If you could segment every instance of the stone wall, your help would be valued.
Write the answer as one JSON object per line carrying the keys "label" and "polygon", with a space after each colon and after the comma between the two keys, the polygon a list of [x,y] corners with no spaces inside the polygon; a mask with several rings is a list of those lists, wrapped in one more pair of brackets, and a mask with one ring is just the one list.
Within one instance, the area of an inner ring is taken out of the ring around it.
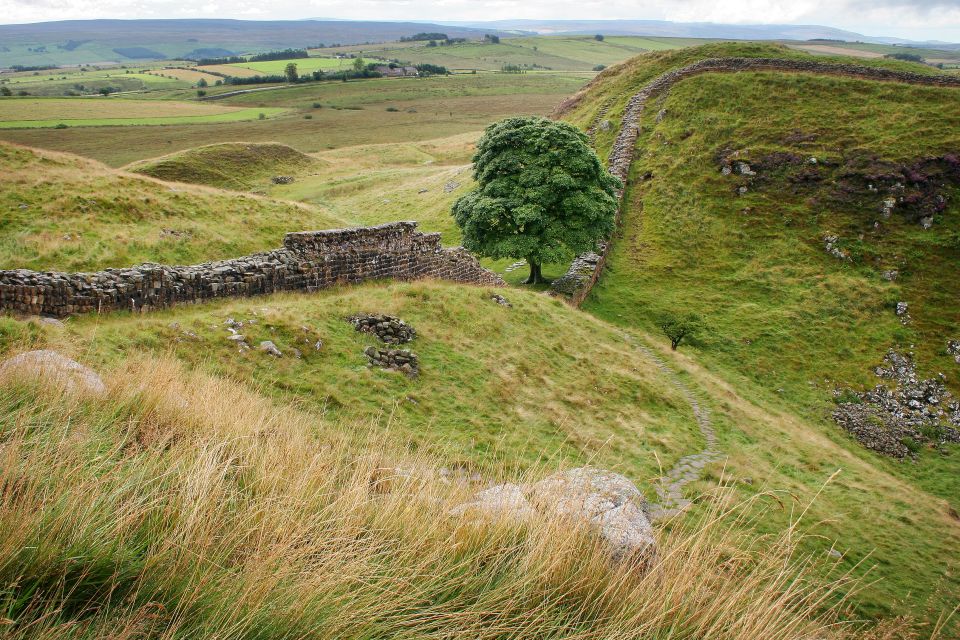
{"label": "stone wall", "polygon": [[0,271],[0,310],[62,317],[70,314],[116,310],[146,311],[187,302],[197,302],[218,297],[259,295],[282,291],[313,291],[335,285],[387,278],[402,280],[433,278],[478,285],[499,286],[505,284],[498,275],[480,266],[476,258],[462,248],[444,249],[440,244],[440,234],[417,232],[417,222],[398,222],[372,227],[292,233],[285,235],[283,248],[233,259],[187,266],[149,264],[90,273],[39,272],[27,270]]}
{"label": "stone wall", "polygon": [[[929,75],[849,64],[832,63],[801,59],[796,60],[769,58],[709,58],[658,76],[629,99],[622,120],[621,128],[616,138],[608,160],[608,170],[626,185],[629,172],[633,160],[641,125],[641,117],[647,102],[653,96],[666,94],[675,83],[695,75],[714,72],[773,71],[837,76],[876,81],[898,82],[914,85],[960,88],[960,77],[941,74]],[[579,306],[589,293],[602,272],[610,245],[610,239],[599,248],[598,254],[592,252],[576,257],[564,275],[555,280],[551,288],[552,293],[566,298],[571,304]],[[617,195],[620,205],[617,212],[616,224],[619,228],[624,193],[620,191]]]}

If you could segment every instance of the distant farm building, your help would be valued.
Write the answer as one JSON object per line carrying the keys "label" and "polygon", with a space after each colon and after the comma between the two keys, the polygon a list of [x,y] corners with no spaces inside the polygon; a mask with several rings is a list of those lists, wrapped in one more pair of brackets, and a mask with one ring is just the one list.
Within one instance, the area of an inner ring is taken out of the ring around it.
{"label": "distant farm building", "polygon": [[400,66],[378,65],[373,69],[385,77],[415,77],[420,75],[416,67],[410,66]]}

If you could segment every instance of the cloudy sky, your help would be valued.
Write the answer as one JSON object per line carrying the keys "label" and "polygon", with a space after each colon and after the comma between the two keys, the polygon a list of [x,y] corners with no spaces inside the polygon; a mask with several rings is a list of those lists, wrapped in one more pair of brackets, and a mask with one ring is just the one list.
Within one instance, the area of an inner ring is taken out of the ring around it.
{"label": "cloudy sky", "polygon": [[297,19],[311,17],[393,20],[486,20],[518,18],[547,19],[658,19],[684,21],[760,24],[766,23],[822,24],[876,36],[894,36],[921,40],[932,39],[960,42],[960,0],[648,0],[644,2],[617,0],[442,0],[431,2],[416,0],[215,0],[188,2],[182,0],[0,0],[3,10],[1,20],[8,23],[91,18],[144,18],[223,17],[247,19]]}

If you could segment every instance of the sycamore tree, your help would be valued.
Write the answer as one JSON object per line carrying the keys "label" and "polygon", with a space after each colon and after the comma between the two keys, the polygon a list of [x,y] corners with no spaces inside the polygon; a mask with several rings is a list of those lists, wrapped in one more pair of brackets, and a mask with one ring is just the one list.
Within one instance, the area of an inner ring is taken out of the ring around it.
{"label": "sycamore tree", "polygon": [[524,258],[530,265],[529,283],[542,283],[541,264],[565,261],[577,254],[592,250],[613,232],[617,204],[615,192],[621,182],[609,173],[589,146],[586,136],[572,125],[539,117],[514,117],[489,126],[479,141],[473,161],[477,188],[456,201],[452,213],[463,234],[463,246],[475,253],[490,258]]}

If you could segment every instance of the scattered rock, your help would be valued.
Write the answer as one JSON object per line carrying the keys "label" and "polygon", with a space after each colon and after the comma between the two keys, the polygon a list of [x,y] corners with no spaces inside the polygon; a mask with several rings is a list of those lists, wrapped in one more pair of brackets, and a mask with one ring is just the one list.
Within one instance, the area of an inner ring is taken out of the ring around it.
{"label": "scattered rock", "polygon": [[948,340],[947,345],[947,351],[949,355],[953,356],[956,362],[960,365],[960,341],[956,340]]}
{"label": "scattered rock", "polygon": [[419,360],[417,355],[411,351],[400,349],[381,349],[373,346],[369,346],[364,350],[364,354],[368,357],[370,366],[375,366],[390,370],[402,372],[413,379],[419,375]]}
{"label": "scattered rock", "polygon": [[925,216],[920,218],[920,224],[923,229],[927,230],[933,227],[933,216]]}
{"label": "scattered rock", "polygon": [[933,379],[920,379],[917,373],[912,358],[890,349],[884,359],[884,364],[875,370],[876,376],[896,383],[894,390],[881,383],[872,390],[860,393],[837,390],[834,395],[839,399],[852,396],[851,400],[839,402],[833,416],[838,425],[849,432],[866,447],[883,454],[898,458],[913,457],[923,444],[941,445],[947,442],[960,442],[960,402],[956,401],[945,387],[942,374]]}
{"label": "scattered rock", "polygon": [[837,244],[839,241],[839,237],[835,235],[830,235],[828,234],[823,237],[824,248],[828,254],[840,260],[849,261],[850,257],[849,253],[839,248]]}
{"label": "scattered rock", "polygon": [[70,391],[82,391],[100,396],[106,394],[106,387],[99,375],[91,369],[52,350],[36,350],[23,353],[8,359],[0,365],[0,374],[20,373],[42,378],[50,379],[62,384]]}
{"label": "scattered rock", "polygon": [[498,304],[509,308],[513,306],[505,297],[501,295],[496,293],[492,293],[489,298],[494,301]]}
{"label": "scattered rock", "polygon": [[539,513],[590,525],[608,544],[612,558],[616,561],[627,561],[633,559],[649,560],[655,556],[657,547],[642,495],[635,485],[626,478],[613,472],[585,467],[553,474],[536,483],[522,485],[504,484],[479,492],[471,502],[460,505],[452,511],[452,515],[462,515],[472,512],[488,517],[501,517],[523,521]]}
{"label": "scattered rock", "polygon": [[459,187],[460,187],[460,183],[455,181],[448,181],[444,186],[444,193],[450,193],[454,191]]}
{"label": "scattered rock", "polygon": [[662,122],[668,113],[668,109],[661,109],[657,114],[655,118],[655,122],[658,123]]}
{"label": "scattered rock", "polygon": [[892,269],[894,270],[889,270],[882,272],[881,277],[885,280],[892,282],[897,280],[899,276],[898,270]]}
{"label": "scattered rock", "polygon": [[909,310],[908,303],[900,301],[896,303],[895,312],[896,316],[900,319],[902,325],[906,325],[910,323],[911,319],[909,314]]}
{"label": "scattered rock", "polygon": [[831,547],[825,554],[832,558],[839,559],[843,557],[843,554],[837,550]]}
{"label": "scattered rock", "polygon": [[739,161],[734,163],[733,168],[733,173],[740,175],[751,176],[757,175],[755,171],[751,167],[747,162]]}
{"label": "scattered rock", "polygon": [[610,130],[612,125],[610,119],[604,119],[600,121],[598,126],[600,130],[605,132]]}
{"label": "scattered rock", "polygon": [[192,237],[192,232],[188,231],[172,229],[165,229],[161,229],[160,234],[159,234],[161,238],[172,238],[176,239]]}
{"label": "scattered rock", "polygon": [[419,191],[418,189],[418,194],[421,194],[426,193],[430,190],[426,189],[420,189]]}
{"label": "scattered rock", "polygon": [[41,323],[62,328],[66,326],[62,321],[56,318],[48,317],[41,317],[40,320]]}
{"label": "scattered rock", "polygon": [[294,177],[285,175],[278,175],[271,178],[271,182],[274,184],[290,184],[294,182]]}
{"label": "scattered rock", "polygon": [[258,349],[272,356],[277,357],[282,357],[283,354],[273,342],[268,340],[260,342]]}
{"label": "scattered rock", "polygon": [[414,328],[400,319],[392,316],[377,314],[358,314],[347,318],[357,331],[374,334],[383,342],[389,344],[403,344],[411,341],[417,336]]}

